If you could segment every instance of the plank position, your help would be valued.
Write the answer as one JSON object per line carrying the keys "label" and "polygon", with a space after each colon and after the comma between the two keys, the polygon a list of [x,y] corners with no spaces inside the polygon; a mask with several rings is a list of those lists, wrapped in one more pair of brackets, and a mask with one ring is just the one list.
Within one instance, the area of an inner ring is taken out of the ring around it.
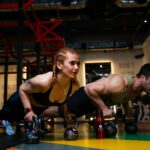
{"label": "plank position", "polygon": [[[144,91],[148,94],[150,94],[150,63],[147,63],[142,66],[136,76],[117,74],[113,74],[105,78],[102,78],[88,84],[83,87],[79,88],[73,95],[69,97],[67,104],[68,110],[72,113],[77,117],[80,117],[96,110],[98,110],[102,111],[103,115],[104,116],[108,116],[112,114],[112,109],[109,108],[109,106],[113,106],[112,105],[124,103],[139,95]],[[60,106],[58,109],[59,113],[60,111],[61,116],[63,116],[63,111]]]}

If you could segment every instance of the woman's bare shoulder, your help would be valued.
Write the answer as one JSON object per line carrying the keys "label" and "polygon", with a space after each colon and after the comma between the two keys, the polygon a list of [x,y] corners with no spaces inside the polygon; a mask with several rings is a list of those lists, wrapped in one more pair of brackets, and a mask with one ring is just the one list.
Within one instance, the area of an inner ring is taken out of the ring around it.
{"label": "woman's bare shoulder", "polygon": [[46,73],[40,74],[36,76],[31,79],[32,82],[41,83],[41,85],[44,85],[52,83],[53,77],[53,73],[52,72],[48,72]]}

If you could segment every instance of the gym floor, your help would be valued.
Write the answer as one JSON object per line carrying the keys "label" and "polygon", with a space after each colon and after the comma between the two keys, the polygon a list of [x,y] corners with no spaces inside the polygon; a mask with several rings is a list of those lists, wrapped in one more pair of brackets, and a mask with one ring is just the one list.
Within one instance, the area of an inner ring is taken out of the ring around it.
{"label": "gym floor", "polygon": [[[97,139],[95,138],[94,127],[87,122],[82,122],[78,124],[78,127],[79,137],[77,140],[73,141],[68,141],[64,140],[63,134],[64,132],[64,128],[62,124],[58,123],[55,124],[53,130],[46,135],[42,138],[41,139],[39,144],[25,144],[22,140],[22,143],[20,137],[19,139],[15,146],[11,146],[11,143],[9,148],[6,148],[6,150],[46,150],[50,149],[57,150],[95,150],[95,149],[104,150],[132,150],[134,149],[139,150],[144,149],[142,148],[149,149],[150,147],[150,123],[140,123],[138,126],[138,132],[135,134],[127,134],[124,130],[124,124],[118,124],[117,134],[116,137],[110,138],[101,139]],[[9,141],[4,141],[8,143],[12,141],[12,140]]]}

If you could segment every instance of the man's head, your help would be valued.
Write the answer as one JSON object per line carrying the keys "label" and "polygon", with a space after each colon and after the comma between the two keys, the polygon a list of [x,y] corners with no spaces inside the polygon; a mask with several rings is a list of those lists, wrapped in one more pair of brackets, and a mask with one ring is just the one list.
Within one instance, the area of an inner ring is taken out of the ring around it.
{"label": "man's head", "polygon": [[139,79],[141,87],[142,87],[143,91],[145,91],[149,96],[150,94],[150,63],[146,63],[148,64],[145,64],[142,66],[137,74],[137,78]]}
{"label": "man's head", "polygon": [[139,78],[139,76],[140,78],[142,74],[143,75],[147,78],[149,78],[150,76],[150,63],[148,63],[143,65],[142,65],[139,71],[136,76]]}

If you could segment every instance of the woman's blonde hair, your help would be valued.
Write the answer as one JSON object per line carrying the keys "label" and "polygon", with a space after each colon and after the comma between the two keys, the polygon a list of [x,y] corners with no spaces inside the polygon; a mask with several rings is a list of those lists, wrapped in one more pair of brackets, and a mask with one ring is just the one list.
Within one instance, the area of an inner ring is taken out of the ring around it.
{"label": "woman's blonde hair", "polygon": [[57,63],[58,61],[62,63],[64,62],[64,61],[67,57],[67,53],[69,53],[79,55],[73,48],[63,47],[65,48],[62,48],[59,50],[58,51],[55,55],[53,59],[53,81],[55,81],[57,77],[57,75],[60,71],[58,67],[57,68]]}

